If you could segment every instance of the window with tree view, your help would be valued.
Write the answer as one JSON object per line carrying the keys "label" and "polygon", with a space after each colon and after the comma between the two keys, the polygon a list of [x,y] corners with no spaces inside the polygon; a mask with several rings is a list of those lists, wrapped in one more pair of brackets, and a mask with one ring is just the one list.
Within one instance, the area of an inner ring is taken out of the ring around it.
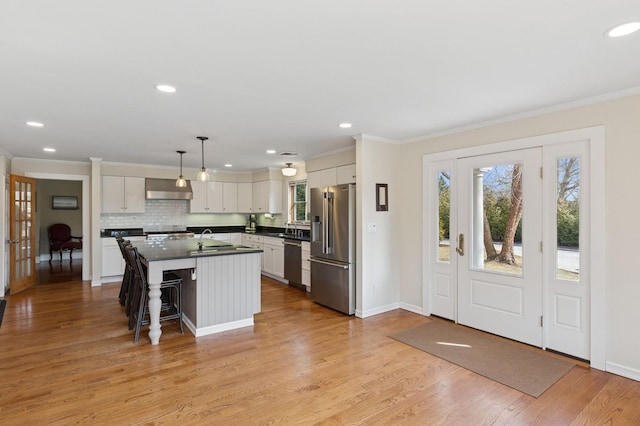
{"label": "window with tree view", "polygon": [[289,183],[289,222],[307,222],[307,181],[298,181]]}
{"label": "window with tree view", "polygon": [[438,227],[439,231],[438,246],[438,261],[442,262],[449,263],[450,259],[450,244],[449,240],[450,236],[450,171],[440,171],[438,174]]}
{"label": "window with tree view", "polygon": [[580,281],[579,265],[580,261],[579,238],[579,232],[580,170],[579,157],[557,159],[557,218],[556,226],[557,240],[556,253],[557,257],[556,278],[571,281]]}

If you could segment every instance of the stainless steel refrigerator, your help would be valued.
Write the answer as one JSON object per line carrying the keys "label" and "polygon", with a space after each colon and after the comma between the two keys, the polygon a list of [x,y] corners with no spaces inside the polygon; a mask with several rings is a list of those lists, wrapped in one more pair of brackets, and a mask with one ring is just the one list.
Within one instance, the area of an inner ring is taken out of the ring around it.
{"label": "stainless steel refrigerator", "polygon": [[311,188],[310,193],[311,231],[311,298],[315,302],[352,316],[355,312],[355,260],[356,255],[355,246],[355,183],[319,188]]}

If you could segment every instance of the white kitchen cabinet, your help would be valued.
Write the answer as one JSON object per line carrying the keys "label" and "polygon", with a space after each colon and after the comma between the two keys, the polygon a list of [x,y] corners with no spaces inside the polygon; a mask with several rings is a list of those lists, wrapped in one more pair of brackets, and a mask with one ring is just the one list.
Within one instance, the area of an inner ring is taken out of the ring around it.
{"label": "white kitchen cabinet", "polygon": [[[242,245],[259,249],[264,251],[264,237],[260,235],[250,234],[242,234]],[[261,270],[264,270],[264,252],[261,255]]]}
{"label": "white kitchen cabinet", "polygon": [[231,232],[229,241],[234,245],[242,245],[242,233],[232,233]]}
{"label": "white kitchen cabinet", "polygon": [[145,213],[145,178],[133,177],[111,176],[102,176],[102,213]]}
{"label": "white kitchen cabinet", "polygon": [[312,172],[307,173],[307,183],[309,188],[316,188],[320,187],[333,186],[337,184],[336,168],[330,168],[328,169]]}
{"label": "white kitchen cabinet", "polygon": [[192,200],[190,202],[190,213],[223,213],[223,182],[211,182],[191,181],[193,196]]}
{"label": "white kitchen cabinet", "polygon": [[354,163],[350,165],[341,166],[336,168],[336,184],[341,184],[356,183],[356,167]]}
{"label": "white kitchen cabinet", "polygon": [[223,183],[223,188],[222,192],[223,196],[222,205],[222,209],[224,213],[234,213],[238,212],[238,183]]}
{"label": "white kitchen cabinet", "polygon": [[122,275],[124,272],[124,259],[115,238],[102,238],[102,272],[101,276],[105,277]]}
{"label": "white kitchen cabinet", "polygon": [[303,240],[302,245],[301,255],[302,259],[302,284],[306,286],[308,292],[310,290],[311,285],[310,280],[310,243]]}
{"label": "white kitchen cabinet", "polygon": [[266,181],[253,182],[253,200],[252,213],[282,213],[282,181],[278,180],[266,180]]}
{"label": "white kitchen cabinet", "polygon": [[280,238],[268,237],[264,237],[264,263],[263,270],[264,272],[280,278],[284,278],[284,251],[283,240]]}
{"label": "white kitchen cabinet", "polygon": [[242,213],[252,213],[253,199],[253,183],[237,183],[237,212]]}
{"label": "white kitchen cabinet", "polygon": [[[102,277],[115,277],[124,275],[125,266],[125,262],[117,242],[113,236],[108,238],[102,238]],[[136,242],[145,241],[146,237],[125,237],[125,240],[130,240],[134,246]]]}

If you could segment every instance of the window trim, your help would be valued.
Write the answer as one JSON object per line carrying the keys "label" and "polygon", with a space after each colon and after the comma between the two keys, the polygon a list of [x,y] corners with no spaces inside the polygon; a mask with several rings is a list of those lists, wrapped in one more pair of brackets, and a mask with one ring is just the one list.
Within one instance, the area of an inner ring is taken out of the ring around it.
{"label": "window trim", "polygon": [[307,220],[301,221],[296,221],[294,215],[295,208],[296,204],[295,195],[295,187],[300,184],[305,183],[305,217],[308,217],[310,211],[309,208],[309,187],[307,179],[301,179],[299,180],[293,180],[288,182],[288,200],[287,204],[288,208],[287,212],[286,223],[294,224],[300,224],[307,225],[311,222]]}

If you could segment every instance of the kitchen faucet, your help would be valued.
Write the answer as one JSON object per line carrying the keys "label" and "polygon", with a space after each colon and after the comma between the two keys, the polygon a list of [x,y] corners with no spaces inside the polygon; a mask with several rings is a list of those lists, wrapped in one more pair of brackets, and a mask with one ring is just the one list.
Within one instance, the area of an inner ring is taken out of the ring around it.
{"label": "kitchen faucet", "polygon": [[200,235],[198,245],[198,251],[202,251],[203,247],[202,240],[203,235],[207,233],[214,233],[210,230],[212,229],[206,228]]}

